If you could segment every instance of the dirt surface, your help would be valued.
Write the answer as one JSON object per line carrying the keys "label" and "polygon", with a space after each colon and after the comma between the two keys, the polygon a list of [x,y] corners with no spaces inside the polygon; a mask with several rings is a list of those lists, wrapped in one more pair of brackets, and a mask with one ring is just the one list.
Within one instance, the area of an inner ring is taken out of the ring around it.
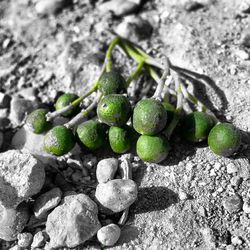
{"label": "dirt surface", "polygon": [[[214,113],[222,120],[231,122],[243,131],[244,145],[237,156],[231,159],[216,156],[204,145],[188,145],[176,138],[171,141],[172,150],[168,158],[161,165],[145,164],[135,158],[139,166],[133,177],[139,186],[138,201],[132,205],[128,222],[122,230],[122,235],[117,245],[111,249],[224,249],[228,250],[239,249],[250,249],[250,214],[243,211],[241,203],[237,212],[229,213],[225,208],[225,200],[236,194],[244,204],[250,197],[249,189],[250,185],[249,145],[250,137],[250,61],[247,57],[250,51],[242,42],[247,33],[250,33],[250,15],[244,12],[248,1],[227,0],[199,1],[200,7],[190,9],[191,1],[183,0],[175,0],[147,1],[141,5],[136,14],[149,21],[153,29],[152,35],[138,42],[141,46],[156,58],[160,58],[167,54],[174,65],[199,73],[199,82],[196,87],[196,95],[207,104]],[[98,8],[100,1],[75,1],[73,5],[64,9],[56,16],[41,17],[36,13],[33,1],[23,0],[0,1],[0,91],[12,95],[25,89],[33,88],[39,101],[50,106],[61,91],[70,90],[79,94],[83,92],[96,77],[100,70],[104,52],[112,38],[111,32],[122,21],[122,17],[115,17],[109,13],[102,13]],[[117,52],[116,63],[126,77],[134,65]],[[100,249],[99,245],[91,241],[77,249]],[[227,171],[230,164],[235,166],[235,172]]]}

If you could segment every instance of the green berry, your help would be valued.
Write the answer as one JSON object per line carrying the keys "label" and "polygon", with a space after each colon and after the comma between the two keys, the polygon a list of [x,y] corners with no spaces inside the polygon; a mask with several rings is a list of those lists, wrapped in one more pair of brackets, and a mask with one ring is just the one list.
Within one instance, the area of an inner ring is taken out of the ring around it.
{"label": "green berry", "polygon": [[[62,109],[70,104],[78,98],[79,98],[76,94],[70,93],[66,93],[62,95],[57,99],[57,100],[55,104],[55,108],[57,111]],[[77,106],[66,112],[61,116],[67,117],[70,117],[76,114],[80,111],[80,108]]]}
{"label": "green berry", "polygon": [[203,112],[199,112],[197,111],[192,113],[191,113],[184,117],[181,123],[181,125],[180,129],[182,137],[186,140],[190,142],[199,142],[204,140],[207,138],[210,131],[215,124],[215,122],[213,118],[209,115]]}
{"label": "green berry", "polygon": [[209,134],[208,139],[208,144],[210,148],[215,154],[228,157],[229,156],[233,155],[238,149],[241,143],[241,135],[239,130],[231,124],[227,123],[220,123],[213,127]]}
{"label": "green berry", "polygon": [[113,94],[117,94],[126,92],[126,82],[122,75],[117,72],[113,71],[109,72],[105,72],[101,77],[98,83],[98,88],[102,94],[103,93],[105,95]]}
{"label": "green berry", "polygon": [[109,142],[113,152],[121,154],[126,152],[131,149],[134,134],[132,133],[134,132],[132,128],[126,125],[122,127],[111,126],[109,130]]}
{"label": "green berry", "polygon": [[80,144],[81,145],[92,151],[96,150],[103,146],[105,142],[105,132],[104,128],[101,123],[97,122],[99,121],[90,120],[88,121],[83,123],[78,126],[76,132],[77,137]]}
{"label": "green berry", "polygon": [[166,138],[160,135],[155,136],[141,135],[138,140],[136,146],[137,153],[141,160],[154,163],[159,163],[164,160],[167,156],[170,148],[168,142]]}
{"label": "green berry", "polygon": [[104,123],[110,126],[121,126],[125,125],[129,118],[131,114],[131,105],[127,97],[117,94],[112,94],[110,95],[104,96],[99,103],[97,109],[97,113],[100,120]]}
{"label": "green berry", "polygon": [[160,132],[165,127],[167,120],[167,113],[160,101],[153,99],[143,99],[145,100],[140,100],[136,105],[134,109],[133,120],[133,126],[136,131],[141,134],[152,135],[154,135]]}
{"label": "green berry", "polygon": [[31,129],[33,133],[38,134],[40,134],[46,131],[51,128],[52,124],[46,120],[46,114],[49,112],[45,109],[36,109],[28,115],[26,122],[27,126]]}
{"label": "green berry", "polygon": [[71,130],[61,125],[60,125],[53,128],[45,135],[44,142],[44,148],[46,152],[54,155],[59,156],[63,155],[69,152],[74,147],[75,143],[75,139],[73,134]]}

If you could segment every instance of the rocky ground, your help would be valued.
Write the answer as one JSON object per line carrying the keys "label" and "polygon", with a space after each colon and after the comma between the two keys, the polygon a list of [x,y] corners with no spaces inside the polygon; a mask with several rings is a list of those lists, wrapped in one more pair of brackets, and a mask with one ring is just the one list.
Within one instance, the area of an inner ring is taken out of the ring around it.
{"label": "rocky ground", "polygon": [[[223,121],[229,121],[236,125],[242,132],[244,142],[238,155],[232,158],[216,157],[204,144],[188,145],[175,136],[171,142],[172,149],[168,158],[161,165],[144,163],[135,156],[129,154],[133,168],[133,178],[138,186],[138,199],[131,207],[128,222],[121,229],[121,237],[113,249],[222,249],[230,250],[239,249],[250,249],[250,167],[249,163],[250,119],[250,0],[219,0],[123,1],[103,1],[87,0],[70,2],[59,0],[55,1],[35,0],[0,1],[0,145],[1,151],[0,166],[6,166],[6,161],[16,167],[14,173],[5,168],[0,176],[10,183],[14,189],[1,189],[0,193],[2,204],[9,209],[6,221],[21,216],[21,223],[28,234],[19,234],[19,246],[23,240],[42,250],[49,236],[44,232],[44,217],[50,209],[57,206],[50,218],[51,224],[56,223],[57,215],[71,207],[84,211],[92,207],[89,217],[94,220],[96,227],[89,228],[89,232],[96,231],[100,225],[96,217],[96,207],[84,196],[77,196],[76,193],[84,193],[93,198],[95,189],[97,164],[101,159],[115,156],[107,152],[101,152],[95,155],[89,154],[81,154],[75,149],[71,156],[52,160],[38,151],[41,138],[26,134],[22,126],[26,113],[40,106],[51,107],[55,99],[63,91],[72,91],[79,94],[83,93],[96,78],[100,71],[105,51],[114,31],[134,41],[156,58],[169,57],[172,63],[197,73],[196,94]],[[127,77],[132,68],[133,63],[116,51],[115,60],[118,69]],[[101,249],[95,237],[75,249]],[[25,208],[16,205],[28,198],[36,218]],[[17,241],[2,242],[1,249],[18,248]],[[44,206],[44,192],[50,203],[46,203],[45,212],[34,205],[38,199]],[[103,225],[111,221],[116,222],[118,218],[108,217],[99,218]],[[74,195],[79,204],[73,202],[71,198],[66,198],[63,205],[58,206],[62,197]],[[18,151],[5,151],[24,147],[31,152],[22,154]],[[40,186],[46,174],[46,181],[39,195]],[[55,242],[56,234],[46,227]],[[20,161],[7,160],[12,156]],[[45,167],[45,171],[40,169],[40,163]],[[24,183],[35,183],[34,187]],[[88,100],[83,105],[88,106]]]}

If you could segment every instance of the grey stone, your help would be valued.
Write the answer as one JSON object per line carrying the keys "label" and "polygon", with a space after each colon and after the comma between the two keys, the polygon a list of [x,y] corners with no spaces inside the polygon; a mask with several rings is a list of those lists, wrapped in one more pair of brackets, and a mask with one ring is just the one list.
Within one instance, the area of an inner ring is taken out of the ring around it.
{"label": "grey stone", "polygon": [[8,95],[1,92],[0,93],[0,108],[9,108],[11,97]]}
{"label": "grey stone", "polygon": [[29,218],[28,206],[24,203],[21,203],[16,209],[14,208],[5,208],[4,206],[0,205],[0,238],[6,241],[12,241],[16,239],[17,239],[17,235],[23,230]]}
{"label": "grey stone", "polygon": [[98,240],[102,245],[107,246],[111,246],[115,245],[115,244],[119,239],[121,234],[121,230],[118,225],[114,224],[110,224],[108,225],[103,227],[98,230],[97,235]]}
{"label": "grey stone", "polygon": [[23,233],[21,233],[17,235],[18,242],[18,246],[23,247],[21,248],[26,248],[30,247],[31,244],[33,240],[33,235],[31,233],[27,232]]}
{"label": "grey stone", "polygon": [[99,161],[99,163],[97,164],[96,175],[97,181],[100,183],[105,183],[113,179],[117,171],[118,167],[118,160],[115,158],[109,158]]}
{"label": "grey stone", "polygon": [[14,96],[11,101],[9,118],[14,126],[16,126],[20,125],[23,121],[26,115],[38,107],[38,103]]}
{"label": "grey stone", "polygon": [[111,12],[115,14],[113,15],[120,16],[124,16],[133,13],[138,10],[139,6],[138,4],[132,1],[126,0],[113,0],[102,3],[101,6],[100,4],[98,8],[102,13]]}
{"label": "grey stone", "polygon": [[232,177],[230,182],[232,186],[238,187],[241,183],[242,182],[242,178],[238,176],[234,176]]}
{"label": "grey stone", "polygon": [[249,198],[244,202],[243,206],[243,210],[244,212],[249,214],[250,212],[250,199]]}
{"label": "grey stone", "polygon": [[35,8],[37,13],[41,15],[49,15],[56,14],[66,5],[70,3],[70,1],[68,0],[40,0],[36,3]]}
{"label": "grey stone", "polygon": [[98,217],[98,209],[96,204],[87,195],[83,194],[74,194],[65,196],[63,203],[59,206],[54,209],[49,215],[47,219],[46,227],[46,231],[50,238],[50,247],[52,248],[67,247],[72,248],[77,246],[83,243],[95,235],[101,226]]}
{"label": "grey stone", "polygon": [[238,172],[238,170],[237,165],[236,167],[233,163],[229,163],[226,168],[227,168],[227,172],[228,174],[232,174]]}
{"label": "grey stone", "polygon": [[44,183],[45,179],[45,175],[44,166],[34,157],[26,151],[14,150],[10,150],[0,154],[0,204],[6,207],[14,207],[23,201],[36,194],[40,191]]}
{"label": "grey stone", "polygon": [[35,215],[38,219],[42,219],[47,217],[49,211],[57,206],[61,200],[62,193],[60,189],[58,188],[54,188],[49,191],[45,193],[44,193],[35,200],[34,206],[33,210]]}
{"label": "grey stone", "polygon": [[115,213],[123,211],[125,209],[131,205],[136,200],[137,196],[137,187],[136,183],[132,180],[128,180],[116,179],[110,181],[106,183],[101,183],[97,185],[95,196],[100,205],[101,209],[103,209],[103,212],[108,213]]}
{"label": "grey stone", "polygon": [[116,33],[122,37],[130,40],[136,42],[138,42],[144,39],[146,39],[150,37],[152,33],[153,29],[151,25],[148,21],[144,19],[139,16],[132,15],[124,18],[124,20],[118,25],[116,29]]}
{"label": "grey stone", "polygon": [[23,97],[23,98],[27,100],[34,101],[37,99],[36,95],[37,91],[38,90],[32,87],[28,87],[30,88],[26,88],[19,91],[18,94]]}
{"label": "grey stone", "polygon": [[45,237],[43,232],[41,231],[39,231],[34,235],[32,244],[31,245],[31,249],[36,249],[34,248],[43,247],[41,246],[45,245]]}
{"label": "grey stone", "polygon": [[230,213],[232,213],[240,211],[242,208],[243,203],[241,197],[238,195],[233,195],[228,197],[223,200],[223,205],[225,209],[226,210]]}

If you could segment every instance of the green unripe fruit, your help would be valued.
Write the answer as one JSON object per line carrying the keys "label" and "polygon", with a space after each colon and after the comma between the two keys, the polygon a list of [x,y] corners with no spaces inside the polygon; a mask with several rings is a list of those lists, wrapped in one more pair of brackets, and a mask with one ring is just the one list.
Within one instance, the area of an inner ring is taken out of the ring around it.
{"label": "green unripe fruit", "polygon": [[141,135],[138,140],[136,146],[137,153],[141,160],[154,163],[159,163],[164,160],[167,156],[170,148],[168,142],[166,138],[160,135],[155,136]]}
{"label": "green unripe fruit", "polygon": [[125,125],[129,118],[131,114],[132,108],[131,110],[131,105],[127,97],[117,94],[113,94],[105,96],[104,96],[99,103],[97,109],[98,118],[104,123],[110,126],[121,126]]}
{"label": "green unripe fruit", "polygon": [[73,134],[71,130],[61,125],[60,125],[53,128],[45,135],[44,142],[44,148],[47,153],[59,156],[63,155],[69,152],[74,147],[75,143],[75,139]]}
{"label": "green unripe fruit", "polygon": [[46,118],[46,114],[49,112],[45,109],[36,109],[28,115],[26,122],[27,126],[31,129],[33,133],[38,134],[40,134],[46,131],[51,128],[52,124],[52,123],[47,121]]}
{"label": "green unripe fruit", "polygon": [[[62,109],[70,104],[78,98],[79,98],[76,94],[70,93],[66,93],[62,95],[61,95],[57,100],[55,104],[55,108],[57,111]],[[80,109],[77,105],[77,107],[74,107],[70,110],[66,112],[61,116],[65,117],[70,117],[76,114],[80,111]]]}
{"label": "green unripe fruit", "polygon": [[199,112],[198,111],[191,113],[184,117],[181,123],[181,125],[180,129],[182,137],[186,140],[190,142],[199,142],[204,140],[207,138],[210,131],[215,124],[215,120],[209,115],[203,112]]}
{"label": "green unripe fruit", "polygon": [[103,93],[105,95],[113,94],[117,94],[126,92],[126,82],[122,75],[114,71],[110,71],[112,72],[105,72],[101,77],[98,83],[98,88],[102,94]]}
{"label": "green unripe fruit", "polygon": [[126,125],[122,127],[111,126],[109,130],[109,142],[113,152],[121,154],[127,152],[131,147],[133,139],[133,132],[132,128]]}
{"label": "green unripe fruit", "polygon": [[139,101],[136,105],[134,109],[133,120],[133,126],[136,131],[141,134],[150,135],[154,135],[160,132],[166,126],[167,118],[167,113],[160,101],[153,99],[146,99]]}
{"label": "green unripe fruit", "polygon": [[227,123],[220,123],[213,127],[209,134],[208,139],[208,144],[210,148],[215,154],[227,157],[233,155],[238,149],[241,143],[241,135],[239,130],[231,124]]}
{"label": "green unripe fruit", "polygon": [[81,145],[86,148],[93,151],[98,149],[104,145],[105,141],[105,131],[103,126],[98,121],[90,120],[88,121],[83,123],[78,126],[76,132],[77,137],[80,144]]}

